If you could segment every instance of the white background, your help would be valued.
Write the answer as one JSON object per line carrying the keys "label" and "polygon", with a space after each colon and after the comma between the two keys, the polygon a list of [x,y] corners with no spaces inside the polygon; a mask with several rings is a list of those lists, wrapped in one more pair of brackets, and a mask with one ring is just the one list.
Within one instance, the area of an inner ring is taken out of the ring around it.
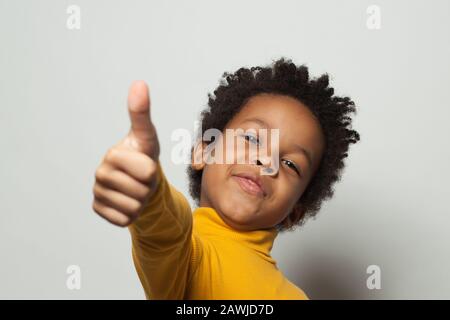
{"label": "white background", "polygon": [[[272,254],[286,275],[313,299],[349,299],[450,298],[450,268],[449,163],[448,136],[450,65],[450,1],[246,1],[24,1],[0,0],[0,298],[75,299],[85,298],[144,299],[144,294],[133,265],[128,230],[113,226],[97,216],[91,209],[94,172],[106,150],[126,134],[129,126],[126,99],[129,84],[136,79],[146,79],[151,89],[152,115],[161,141],[161,162],[170,181],[188,196],[185,166],[171,163],[170,152],[175,143],[170,138],[174,129],[183,128],[193,131],[195,121],[207,102],[207,92],[213,92],[223,71],[233,71],[242,66],[264,65],[284,55],[298,64],[307,63],[314,78],[328,71],[337,95],[349,95],[357,103],[358,111],[353,127],[361,133],[361,141],[351,149],[342,180],[336,186],[335,197],[324,205],[317,218],[295,232],[278,236]],[[82,273],[81,290],[68,290],[66,286],[66,267],[72,264],[79,265]],[[68,30],[66,8],[73,3],[81,8],[81,30]],[[366,268],[373,263],[381,268],[381,290],[368,290]],[[365,25],[369,15],[365,10],[374,3],[381,8],[381,30],[371,30]]]}

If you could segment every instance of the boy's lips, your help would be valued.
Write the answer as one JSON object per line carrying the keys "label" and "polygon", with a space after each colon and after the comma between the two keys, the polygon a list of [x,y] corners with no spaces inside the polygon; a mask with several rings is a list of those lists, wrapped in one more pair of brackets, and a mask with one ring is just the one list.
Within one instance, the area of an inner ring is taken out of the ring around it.
{"label": "boy's lips", "polygon": [[257,175],[250,172],[234,174],[233,173],[232,178],[236,180],[242,189],[248,193],[259,196],[264,197],[268,194],[267,193],[262,182],[261,178]]}

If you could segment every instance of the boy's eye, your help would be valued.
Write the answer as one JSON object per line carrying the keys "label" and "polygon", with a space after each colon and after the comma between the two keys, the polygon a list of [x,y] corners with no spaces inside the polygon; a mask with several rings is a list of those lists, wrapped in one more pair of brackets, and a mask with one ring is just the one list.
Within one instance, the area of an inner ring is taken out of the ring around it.
{"label": "boy's eye", "polygon": [[249,141],[258,145],[260,144],[260,142],[258,138],[251,135],[244,135],[244,138],[248,141]]}
{"label": "boy's eye", "polygon": [[285,161],[288,166],[292,169],[300,176],[300,173],[297,167],[294,162],[293,162],[289,160],[282,160]]}

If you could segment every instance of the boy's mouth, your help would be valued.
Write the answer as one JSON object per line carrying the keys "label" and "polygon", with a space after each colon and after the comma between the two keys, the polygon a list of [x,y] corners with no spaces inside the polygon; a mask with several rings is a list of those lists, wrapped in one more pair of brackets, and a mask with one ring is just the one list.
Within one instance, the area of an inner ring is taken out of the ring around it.
{"label": "boy's mouth", "polygon": [[266,191],[265,191],[262,183],[260,178],[256,175],[254,175],[251,173],[242,173],[240,174],[236,174],[231,177],[240,185],[240,186],[244,191],[252,195],[255,195],[261,197],[265,197],[266,195]]}

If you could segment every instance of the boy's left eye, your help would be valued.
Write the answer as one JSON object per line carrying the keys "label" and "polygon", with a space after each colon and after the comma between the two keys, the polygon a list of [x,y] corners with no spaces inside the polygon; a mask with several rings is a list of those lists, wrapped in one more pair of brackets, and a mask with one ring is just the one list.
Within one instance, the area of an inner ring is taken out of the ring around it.
{"label": "boy's left eye", "polygon": [[[244,136],[245,140],[249,141],[258,145],[260,145],[260,141],[257,137],[250,135],[246,134],[242,136]],[[293,170],[300,176],[302,176],[301,175],[295,163],[289,160],[285,159],[282,160],[285,161],[288,166],[289,167]]]}
{"label": "boy's left eye", "polygon": [[293,162],[289,160],[284,159],[283,162],[284,160],[291,169],[293,169],[300,177],[300,173],[297,167],[294,162]]}

